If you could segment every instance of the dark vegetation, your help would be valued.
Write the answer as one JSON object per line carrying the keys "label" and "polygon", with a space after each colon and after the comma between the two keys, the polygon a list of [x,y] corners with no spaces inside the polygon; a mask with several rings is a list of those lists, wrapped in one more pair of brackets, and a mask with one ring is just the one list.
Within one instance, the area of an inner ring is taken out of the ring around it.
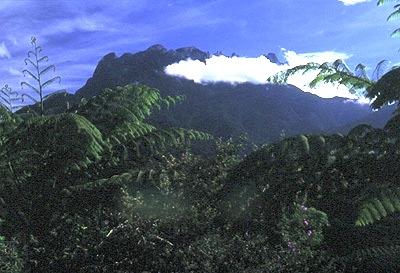
{"label": "dark vegetation", "polygon": [[[241,138],[222,140],[200,131],[160,125],[150,119],[152,113],[185,104],[184,97],[161,95],[158,90],[142,84],[131,84],[106,89],[87,99],[77,100],[66,108],[63,99],[56,107],[57,98],[77,99],[64,93],[51,96],[37,105],[18,113],[11,112],[20,97],[7,86],[2,89],[0,115],[0,272],[20,273],[85,272],[119,273],[138,272],[358,272],[400,272],[400,246],[399,223],[400,201],[400,117],[398,109],[382,129],[359,124],[347,134],[304,134],[282,138],[271,144],[263,145],[243,158],[242,150],[248,148],[248,140]],[[368,81],[366,91],[377,109],[390,102],[400,103],[398,78],[400,70],[393,69],[376,81]],[[359,75],[336,69],[318,79],[331,81],[333,73],[338,81],[352,77],[357,85]],[[193,152],[192,144],[202,145],[203,141],[214,142],[215,152],[206,156]],[[55,104],[46,104],[52,98]]]}

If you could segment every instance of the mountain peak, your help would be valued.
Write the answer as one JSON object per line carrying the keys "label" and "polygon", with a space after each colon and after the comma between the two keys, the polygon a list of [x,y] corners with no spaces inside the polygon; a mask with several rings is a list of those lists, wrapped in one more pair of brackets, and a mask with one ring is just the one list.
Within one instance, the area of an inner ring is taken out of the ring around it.
{"label": "mountain peak", "polygon": [[105,61],[116,59],[117,57],[115,53],[114,52],[110,52],[112,53],[109,53],[102,57],[102,60],[107,60]]}
{"label": "mountain peak", "polygon": [[262,55],[264,56],[268,59],[273,63],[280,65],[285,64],[280,61],[275,53],[271,53],[271,52],[267,54]]}
{"label": "mountain peak", "polygon": [[196,59],[201,61],[205,61],[211,55],[207,52],[204,52],[197,48],[192,46],[188,47],[184,47],[176,49],[175,52],[183,59],[187,59],[189,58],[194,60]]}
{"label": "mountain peak", "polygon": [[166,52],[167,50],[163,45],[159,44],[155,44],[151,46],[146,50],[149,51],[159,51]]}

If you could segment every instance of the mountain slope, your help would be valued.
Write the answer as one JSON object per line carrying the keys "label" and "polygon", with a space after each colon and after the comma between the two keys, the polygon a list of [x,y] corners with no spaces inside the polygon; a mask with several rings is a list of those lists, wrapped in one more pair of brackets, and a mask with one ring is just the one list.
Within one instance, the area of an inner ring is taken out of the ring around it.
{"label": "mountain slope", "polygon": [[[292,85],[259,85],[248,83],[233,85],[226,83],[199,84],[187,79],[170,76],[164,73],[164,68],[168,65],[189,58],[204,62],[211,55],[193,47],[187,47],[174,50],[169,50],[160,45],[155,45],[145,50],[134,54],[128,53],[118,57],[113,53],[105,55],[98,64],[92,76],[83,87],[79,89],[73,99],[67,98],[74,103],[83,98],[89,98],[100,93],[104,88],[133,83],[141,83],[159,89],[162,95],[185,95],[186,99],[182,104],[154,115],[151,121],[161,126],[176,126],[196,129],[212,133],[217,136],[226,137],[247,133],[252,141],[259,143],[263,143],[276,140],[284,130],[286,135],[291,135],[308,132],[325,132],[351,124],[369,117],[373,113],[367,105],[362,105],[350,102],[343,98],[324,99],[312,94],[304,92]],[[279,62],[275,54],[268,54],[267,57],[274,62]],[[67,97],[60,96],[56,99],[62,100]]]}

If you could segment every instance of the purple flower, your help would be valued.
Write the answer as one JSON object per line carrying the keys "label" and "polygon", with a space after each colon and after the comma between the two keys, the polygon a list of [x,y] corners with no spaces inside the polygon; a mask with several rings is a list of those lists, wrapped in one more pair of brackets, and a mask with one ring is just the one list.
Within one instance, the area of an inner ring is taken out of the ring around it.
{"label": "purple flower", "polygon": [[290,241],[287,243],[287,245],[290,251],[294,251],[292,252],[296,251],[296,247],[294,243]]}

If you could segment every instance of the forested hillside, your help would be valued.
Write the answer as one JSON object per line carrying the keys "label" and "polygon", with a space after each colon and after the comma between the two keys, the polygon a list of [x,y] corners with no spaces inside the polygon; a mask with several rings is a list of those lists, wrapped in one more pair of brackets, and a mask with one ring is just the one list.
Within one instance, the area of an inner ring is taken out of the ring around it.
{"label": "forested hillside", "polygon": [[158,91],[141,85],[109,89],[65,113],[45,116],[22,116],[2,111],[1,171],[2,235],[14,243],[2,257],[3,268],[15,273],[22,269],[33,272],[168,272],[376,272],[384,266],[386,272],[397,272],[399,241],[397,234],[398,218],[389,216],[400,211],[398,185],[400,143],[397,115],[382,130],[363,125],[356,127],[347,135],[302,135],[264,146],[243,160],[238,156],[242,146],[240,141],[216,141],[217,155],[207,158],[190,153],[190,142],[211,139],[210,135],[187,129],[158,129],[144,121],[157,107],[173,106],[181,97],[161,97]]}
{"label": "forested hillside", "polygon": [[[193,47],[182,48],[174,50],[168,50],[160,45],[154,45],[145,50],[134,54],[128,53],[118,57],[113,53],[108,54],[100,60],[92,76],[83,87],[78,90],[75,95],[57,94],[46,99],[47,111],[51,113],[61,112],[66,109],[67,102],[72,105],[83,99],[88,99],[100,93],[103,89],[130,84],[140,83],[159,90],[162,95],[185,95],[185,101],[171,109],[154,114],[151,118],[152,122],[160,126],[173,126],[197,129],[226,139],[233,135],[237,137],[243,134],[247,134],[250,140],[258,144],[262,144],[278,140],[283,131],[288,136],[302,133],[345,132],[361,122],[375,126],[383,127],[391,115],[391,110],[374,113],[367,104],[363,105],[353,102],[347,102],[346,98],[337,98],[325,99],[303,91],[292,85],[262,84],[243,83],[234,85],[221,82],[204,84],[200,84],[188,79],[171,76],[164,72],[165,66],[187,59],[205,61],[209,54]],[[276,56],[269,54],[271,60],[277,62]]]}
{"label": "forested hillside", "polygon": [[[62,90],[57,94],[46,96],[48,86],[60,80],[60,76],[48,76],[56,67],[49,64],[36,38],[32,37],[24,74],[30,76],[20,85],[33,92],[18,92],[6,85],[0,90],[0,272],[15,273],[226,273],[236,272],[262,273],[353,273],[400,272],[400,88],[400,67],[393,67],[375,80],[361,74],[348,69],[341,60],[324,64],[308,63],[276,74],[270,85],[216,83],[207,86],[168,76],[160,69],[167,63],[189,57],[206,58],[207,54],[193,48],[169,51],[158,45],[136,54],[122,56],[108,55],[101,61],[92,78],[76,95],[68,95]],[[284,84],[290,74],[315,69],[319,71],[313,82],[337,82],[350,88],[362,89],[371,101],[371,109],[385,109],[390,118],[381,129],[365,124],[349,125],[363,120],[370,111],[356,104],[345,104],[342,98],[324,100]],[[144,60],[128,74],[123,60]],[[350,131],[344,134],[319,132],[329,129],[332,124]],[[19,103],[25,103],[28,98],[34,105],[17,110]],[[213,153],[201,153],[211,142],[215,149]],[[397,4],[393,17],[400,14]]]}

